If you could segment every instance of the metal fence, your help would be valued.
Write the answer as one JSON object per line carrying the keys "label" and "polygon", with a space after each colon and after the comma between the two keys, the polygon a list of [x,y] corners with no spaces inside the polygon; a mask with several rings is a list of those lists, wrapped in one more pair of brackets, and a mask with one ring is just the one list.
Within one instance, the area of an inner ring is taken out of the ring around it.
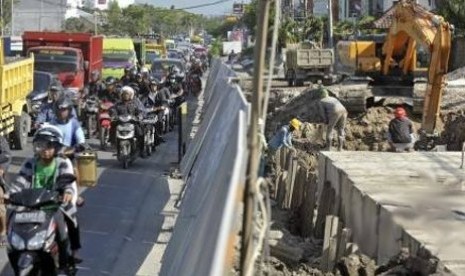
{"label": "metal fence", "polygon": [[233,255],[234,238],[238,232],[234,226],[238,221],[240,202],[245,178],[247,155],[247,132],[249,112],[249,106],[240,89],[237,85],[229,83],[229,78],[235,76],[234,72],[218,60],[212,63],[211,72],[207,81],[204,96],[205,101],[203,119],[196,135],[190,144],[181,164],[181,171],[186,182],[186,188],[173,234],[163,259],[161,275],[224,275]]}

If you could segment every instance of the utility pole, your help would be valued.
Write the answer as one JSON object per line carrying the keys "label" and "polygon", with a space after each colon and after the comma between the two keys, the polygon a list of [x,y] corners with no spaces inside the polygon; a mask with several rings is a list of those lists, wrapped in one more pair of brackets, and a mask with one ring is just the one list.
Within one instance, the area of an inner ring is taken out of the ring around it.
{"label": "utility pole", "polygon": [[257,22],[257,37],[254,52],[254,68],[253,91],[251,113],[251,123],[249,128],[248,139],[249,156],[248,163],[247,178],[244,195],[244,209],[242,235],[241,260],[241,267],[240,272],[242,276],[248,275],[247,269],[255,264],[251,263],[252,259],[254,247],[254,238],[253,231],[255,204],[257,196],[257,183],[261,146],[259,136],[259,118],[262,113],[263,91],[264,84],[263,79],[268,28],[268,23],[270,4],[270,0],[259,0],[259,14]]}
{"label": "utility pole", "polygon": [[14,34],[14,0],[11,0],[11,28],[10,33],[11,31],[10,35],[13,36]]}
{"label": "utility pole", "polygon": [[333,15],[332,4],[332,0],[328,0],[328,13],[329,21],[328,28],[329,26],[328,35],[328,46],[329,48],[333,48]]}
{"label": "utility pole", "polygon": [[1,24],[1,35],[3,38],[4,34],[4,28],[5,22],[4,17],[3,0],[0,0],[0,4],[1,8],[0,12],[1,22],[2,26]]}

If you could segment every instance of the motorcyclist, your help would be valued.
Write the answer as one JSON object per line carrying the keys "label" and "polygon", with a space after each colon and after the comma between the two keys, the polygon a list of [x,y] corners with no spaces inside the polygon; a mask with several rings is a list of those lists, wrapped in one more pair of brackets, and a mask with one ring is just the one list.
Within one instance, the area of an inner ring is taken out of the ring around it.
{"label": "motorcyclist", "polygon": [[[156,112],[159,119],[157,127],[161,130],[160,122],[161,124],[164,116],[169,116],[169,109],[168,105],[170,100],[169,95],[169,91],[166,87],[161,88],[161,82],[157,79],[150,75],[149,81],[150,79],[150,91],[146,94],[141,96],[141,101],[147,113]],[[157,134],[157,142],[165,142],[165,140]],[[161,131],[158,132],[161,133]]]}
{"label": "motorcyclist", "polygon": [[175,66],[170,74],[168,75],[166,87],[170,89],[171,94],[170,98],[174,100],[174,106],[176,107],[180,105],[185,100],[184,97],[184,92],[182,79],[183,79],[179,68]]}
{"label": "motorcyclist", "polygon": [[[64,97],[64,93],[62,89],[59,87],[55,85],[54,85],[50,87],[50,102],[42,106],[42,107],[38,115],[34,124],[36,130],[37,129],[38,129],[41,124],[51,121],[55,116],[57,107],[56,106],[56,102],[59,98]],[[77,118],[77,114],[75,109],[73,106],[72,111],[72,116]]]}
{"label": "motorcyclist", "polygon": [[86,95],[87,96],[98,96],[105,88],[105,86],[101,80],[100,75],[101,74],[97,71],[93,71],[91,74],[91,80],[90,80]]}
{"label": "motorcyclist", "polygon": [[124,69],[124,74],[121,78],[120,81],[122,84],[123,85],[128,85],[131,81],[132,83],[132,70],[131,66],[126,66]]}
{"label": "motorcyclist", "polygon": [[139,92],[140,94],[145,95],[149,93],[150,91],[150,76],[149,71],[146,67],[142,68],[140,75],[142,77],[138,78]]}
{"label": "motorcyclist", "polygon": [[[33,139],[34,156],[23,163],[17,177],[10,187],[8,194],[15,193],[25,189],[43,188],[54,191],[61,187],[56,186],[58,177],[65,175],[74,175],[73,166],[70,160],[66,158],[58,156],[58,153],[61,149],[63,145],[63,136],[60,130],[56,126],[47,125],[38,129]],[[77,186],[76,181],[64,185],[62,200],[63,204],[54,208],[60,209],[54,215],[54,219],[56,223],[57,230],[56,240],[58,245],[59,257],[59,267],[60,273],[66,273],[69,265],[73,261],[70,257],[68,245],[69,245],[66,220],[70,220],[73,224],[77,225],[76,216],[76,210]]]}
{"label": "motorcyclist", "polygon": [[106,89],[101,91],[101,92],[98,96],[99,100],[102,101],[112,101],[110,102],[115,103],[119,100],[119,96],[117,92],[117,82],[115,78],[110,76],[111,77],[107,77],[105,81],[106,85]]}
{"label": "motorcyclist", "polygon": [[[139,101],[135,96],[135,92],[133,88],[129,86],[123,86],[121,90],[121,100],[114,105],[110,111],[110,115],[113,119],[119,116],[125,116],[129,115],[135,118],[140,121],[145,115],[145,111]],[[144,141],[143,137],[144,135],[139,123],[135,123],[135,129],[136,135],[139,142],[140,154],[143,155]],[[113,121],[110,130],[110,138],[113,143],[116,144],[116,127],[117,121]]]}
{"label": "motorcyclist", "polygon": [[[69,150],[73,153],[68,156],[73,161],[74,157],[74,153],[83,151],[89,147],[86,144],[83,130],[79,122],[76,117],[71,117],[72,102],[64,96],[57,101],[58,108],[56,111],[57,113],[55,119],[49,123],[59,128],[62,134],[62,143],[65,149]],[[80,240],[79,228],[77,224],[75,226],[71,221],[67,220],[66,221],[68,228],[72,255],[77,263],[79,263],[83,260],[77,257],[78,251],[81,247]],[[82,205],[84,200],[79,196],[76,202],[78,205]]]}

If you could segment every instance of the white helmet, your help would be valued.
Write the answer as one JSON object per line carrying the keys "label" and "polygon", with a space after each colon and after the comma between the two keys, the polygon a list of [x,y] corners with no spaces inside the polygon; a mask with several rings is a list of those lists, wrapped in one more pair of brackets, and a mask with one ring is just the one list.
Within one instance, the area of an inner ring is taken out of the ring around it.
{"label": "white helmet", "polygon": [[123,86],[121,89],[121,96],[122,96],[127,93],[130,95],[130,99],[133,99],[135,92],[133,88],[129,86]]}
{"label": "white helmet", "polygon": [[63,146],[63,134],[61,130],[56,126],[46,123],[44,123],[36,132],[33,139],[34,151],[36,152],[40,150],[35,144],[41,141],[45,141],[52,144],[55,148],[58,153],[59,149]]}
{"label": "white helmet", "polygon": [[141,73],[144,74],[150,73],[149,72],[148,68],[144,67],[141,69]]}

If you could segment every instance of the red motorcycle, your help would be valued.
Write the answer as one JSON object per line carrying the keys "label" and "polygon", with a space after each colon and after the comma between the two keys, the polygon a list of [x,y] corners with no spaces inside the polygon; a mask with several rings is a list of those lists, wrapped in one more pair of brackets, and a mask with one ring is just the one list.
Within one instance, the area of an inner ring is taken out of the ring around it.
{"label": "red motorcycle", "polygon": [[114,104],[110,101],[106,100],[100,101],[98,118],[99,126],[100,146],[102,150],[105,150],[109,144],[111,123],[111,119],[110,116],[109,111]]}

